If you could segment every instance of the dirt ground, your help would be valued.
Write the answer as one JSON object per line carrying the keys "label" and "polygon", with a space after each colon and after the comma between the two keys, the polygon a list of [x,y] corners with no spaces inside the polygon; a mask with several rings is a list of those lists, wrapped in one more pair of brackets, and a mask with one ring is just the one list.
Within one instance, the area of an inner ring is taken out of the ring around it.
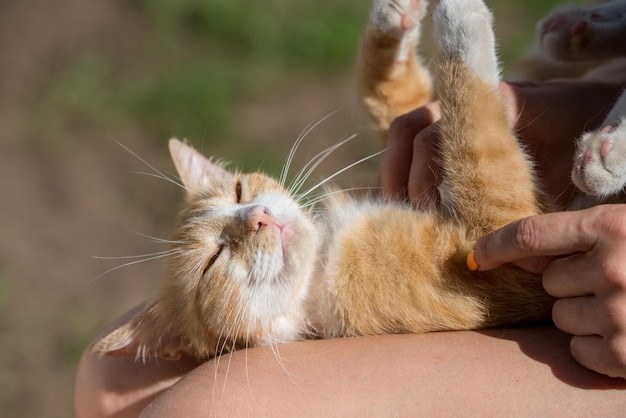
{"label": "dirt ground", "polygon": [[[101,260],[92,256],[125,256],[151,253],[164,249],[137,233],[167,238],[181,194],[175,187],[164,182],[130,172],[150,170],[111,139],[119,141],[156,167],[168,170],[173,169],[164,150],[167,138],[155,139],[135,126],[103,131],[78,122],[67,141],[50,143],[35,127],[35,111],[54,72],[79,52],[91,48],[107,48],[131,55],[135,48],[141,48],[146,35],[146,23],[125,2],[117,0],[31,0],[0,2],[0,367],[0,412],[6,417],[66,417],[74,415],[72,405],[74,376],[80,353],[102,326],[152,293],[162,273],[161,263],[147,263],[103,273],[130,260]],[[240,125],[250,138],[277,138],[276,143],[266,144],[283,152],[305,126],[341,106],[349,105],[312,134],[311,149],[319,150],[355,130],[351,83],[347,77],[333,80],[306,80],[297,88],[277,92],[261,102],[250,103],[240,109]],[[341,157],[354,161],[354,148],[341,152],[335,164],[341,164]],[[374,172],[373,165],[362,170]]]}

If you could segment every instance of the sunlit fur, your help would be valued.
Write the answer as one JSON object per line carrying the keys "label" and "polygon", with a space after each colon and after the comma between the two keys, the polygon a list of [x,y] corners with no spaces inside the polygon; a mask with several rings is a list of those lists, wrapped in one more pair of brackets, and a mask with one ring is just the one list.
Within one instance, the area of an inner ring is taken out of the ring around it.
{"label": "sunlit fur", "polygon": [[[303,308],[317,251],[318,233],[314,228],[310,216],[304,212],[277,182],[262,174],[231,174],[211,162],[186,145],[174,140],[171,144],[172,153],[186,188],[189,192],[174,235],[175,253],[169,259],[169,273],[158,295],[138,318],[115,332],[144,334],[150,332],[154,335],[142,340],[140,352],[149,355],[151,350],[174,357],[185,351],[198,358],[208,358],[219,352],[252,345],[264,345],[293,340],[295,336],[303,337],[309,333],[307,316]],[[269,213],[283,225],[282,235],[277,228],[266,226],[256,229],[250,225],[253,216],[252,209],[261,206]],[[198,163],[196,173],[185,171]],[[124,348],[117,343],[110,350]],[[113,334],[102,343],[116,339]]]}
{"label": "sunlit fur", "polygon": [[[440,161],[444,176],[441,209],[421,213],[406,203],[388,202],[378,198],[357,198],[345,193],[329,192],[313,213],[298,199],[300,178],[296,178],[292,197],[282,185],[262,174],[243,175],[228,172],[177,139],[169,142],[172,156],[188,196],[179,218],[169,270],[160,292],[136,318],[96,343],[96,351],[175,357],[185,352],[201,360],[238,348],[311,338],[472,329],[549,319],[552,299],[543,291],[540,278],[508,264],[490,272],[469,272],[464,259],[478,237],[514,220],[546,210],[536,186],[532,166],[508,126],[505,109],[497,88],[498,65],[493,46],[491,15],[480,0],[442,0],[436,15],[440,45],[457,45],[438,52],[436,78],[442,105]],[[363,47],[378,43],[389,50],[383,55],[393,56],[397,43],[378,42],[370,24]],[[402,92],[403,78],[393,87],[390,79],[368,81],[390,86],[389,92]],[[424,71],[415,71],[408,86],[430,85],[430,80],[419,79]],[[389,121],[378,120],[383,131]],[[395,65],[381,60],[380,66]],[[366,79],[372,68],[364,68]],[[423,95],[430,96],[429,86]]]}
{"label": "sunlit fur", "polygon": [[[428,2],[423,0],[414,3],[416,8],[410,9],[411,0],[389,0],[385,1],[374,1],[370,20],[361,39],[358,58],[358,69],[357,73],[360,97],[365,109],[369,114],[382,138],[386,138],[390,124],[395,118],[429,102],[432,98],[434,93],[430,74],[415,51],[418,46],[422,19],[425,15]],[[413,26],[404,31],[400,26],[401,10],[410,18]]]}

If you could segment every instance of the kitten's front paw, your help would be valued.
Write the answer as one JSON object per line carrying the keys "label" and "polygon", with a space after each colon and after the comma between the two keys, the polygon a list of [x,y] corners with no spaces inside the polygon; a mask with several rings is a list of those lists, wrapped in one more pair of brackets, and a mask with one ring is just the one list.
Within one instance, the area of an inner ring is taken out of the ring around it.
{"label": "kitten's front paw", "polygon": [[492,28],[492,14],[482,0],[441,0],[435,14],[435,37],[442,56],[448,58],[460,59],[478,76],[491,85],[497,85],[499,81],[499,73],[498,62],[495,50],[495,40]]}
{"label": "kitten's front paw", "polygon": [[370,23],[383,32],[399,39],[408,36],[418,37],[420,24],[426,13],[428,1],[424,0],[374,0],[370,17]]}
{"label": "kitten's front paw", "polygon": [[572,179],[576,186],[586,194],[598,197],[607,197],[621,191],[626,184],[626,119],[622,119],[615,125],[607,125],[595,132],[587,133],[580,139],[572,173]]}
{"label": "kitten's front paw", "polygon": [[583,8],[571,5],[567,5],[557,9],[537,24],[537,37],[544,53],[556,60],[565,61],[594,61],[613,57],[619,55],[622,48],[624,28],[626,21],[626,4],[619,2],[587,8]]}

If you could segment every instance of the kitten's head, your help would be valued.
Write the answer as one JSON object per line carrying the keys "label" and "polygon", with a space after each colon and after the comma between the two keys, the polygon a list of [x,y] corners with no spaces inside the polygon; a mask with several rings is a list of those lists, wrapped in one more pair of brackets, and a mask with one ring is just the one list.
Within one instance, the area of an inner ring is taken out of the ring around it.
{"label": "kitten's head", "polygon": [[94,350],[104,353],[130,354],[144,356],[177,357],[184,352],[201,360],[236,348],[300,339],[307,328],[303,304],[316,256],[318,238],[311,219],[280,184],[262,173],[244,174],[231,173],[203,156],[188,145],[174,139],[170,143],[170,153],[188,195],[173,240],[174,246],[166,279],[158,295],[134,318],[96,343]]}

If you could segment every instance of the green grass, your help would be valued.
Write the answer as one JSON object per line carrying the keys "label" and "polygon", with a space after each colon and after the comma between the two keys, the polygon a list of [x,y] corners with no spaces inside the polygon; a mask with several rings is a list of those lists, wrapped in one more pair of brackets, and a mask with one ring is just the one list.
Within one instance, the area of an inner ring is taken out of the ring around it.
{"label": "green grass", "polygon": [[297,1],[281,0],[254,2],[239,0],[142,0],[140,4],[161,27],[166,36],[171,34],[215,49],[226,56],[244,56],[252,63],[273,62],[285,67],[306,66],[312,70],[327,71],[341,70],[351,63],[356,42],[366,16],[366,7],[356,1],[348,2],[301,0]]}
{"label": "green grass", "polygon": [[241,103],[263,97],[289,79],[302,74],[331,75],[346,71],[353,63],[359,34],[368,8],[356,2],[274,0],[269,2],[250,2],[239,0],[142,0],[137,6],[150,23],[151,40],[147,47],[120,69],[115,66],[116,57],[92,51],[78,55],[56,74],[41,103],[35,126],[39,136],[49,141],[67,141],[78,126],[91,125],[106,133],[116,126],[133,123],[163,139],[173,135],[214,142],[236,135],[236,109]]}
{"label": "green grass", "polygon": [[[164,141],[170,136],[186,137],[198,142],[227,147],[226,138],[232,143],[246,141],[238,135],[237,112],[243,102],[260,99],[291,80],[311,75],[317,78],[352,71],[358,39],[367,16],[370,2],[323,0],[269,0],[258,2],[239,0],[141,0],[134,6],[148,23],[150,41],[136,56],[124,58],[123,65],[119,66],[119,58],[95,49],[78,55],[57,72],[46,92],[34,121],[35,136],[54,142],[78,140],[81,127],[88,126],[105,134],[121,126],[134,126]],[[556,0],[532,0],[527,2],[511,1],[490,2],[496,13],[501,55],[506,65],[522,52],[531,41],[535,22],[556,4]],[[272,159],[269,152],[260,157]]]}
{"label": "green grass", "polygon": [[135,117],[153,130],[160,136],[175,136],[197,138],[209,135],[217,137],[228,135],[235,98],[238,94],[237,87],[237,75],[226,68],[197,61],[193,66],[174,64],[161,74],[150,77],[139,77],[130,83],[124,84],[115,100],[122,111]]}

